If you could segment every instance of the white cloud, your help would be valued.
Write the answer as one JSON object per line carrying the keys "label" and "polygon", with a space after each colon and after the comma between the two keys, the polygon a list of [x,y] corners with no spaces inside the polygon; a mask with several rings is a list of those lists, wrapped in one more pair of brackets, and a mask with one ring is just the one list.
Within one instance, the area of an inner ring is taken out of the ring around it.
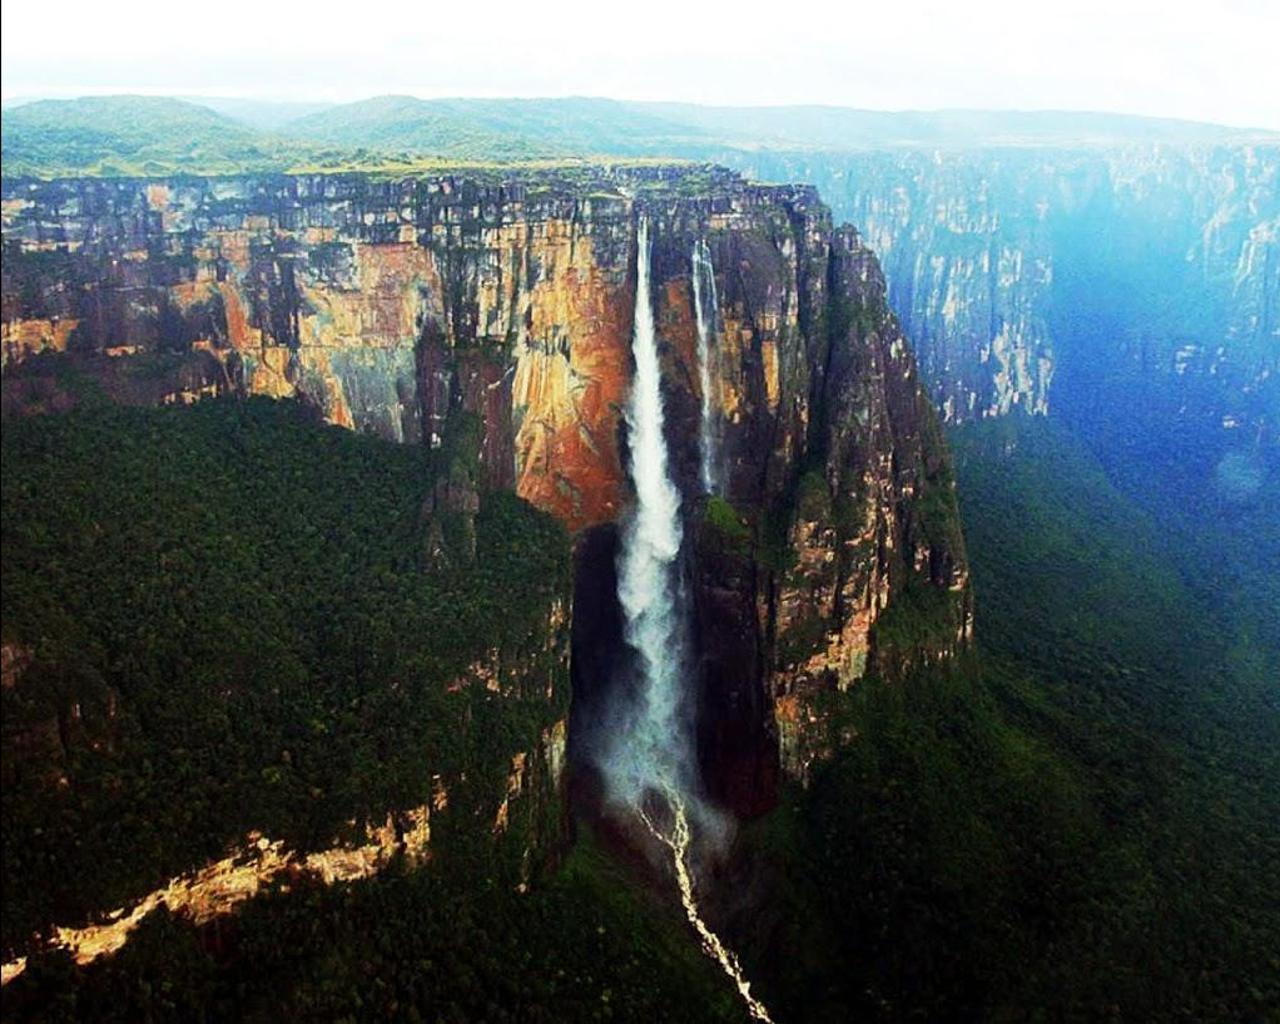
{"label": "white cloud", "polygon": [[3,90],[6,95],[67,95],[108,91],[346,99],[391,92],[431,95],[590,95],[728,103],[823,103],[886,109],[955,107],[1113,110],[1280,128],[1280,64],[1272,52],[1280,31],[1280,7],[1268,0],[1180,3],[1174,0],[1082,0],[1052,3],[1012,0],[929,3],[884,0],[802,5],[789,0],[715,4],[662,0],[611,6],[586,0],[508,0],[470,5],[376,0],[282,4],[251,0],[225,0],[215,5],[177,5],[168,0],[124,0],[116,4],[65,0],[41,4],[9,2],[3,6]]}

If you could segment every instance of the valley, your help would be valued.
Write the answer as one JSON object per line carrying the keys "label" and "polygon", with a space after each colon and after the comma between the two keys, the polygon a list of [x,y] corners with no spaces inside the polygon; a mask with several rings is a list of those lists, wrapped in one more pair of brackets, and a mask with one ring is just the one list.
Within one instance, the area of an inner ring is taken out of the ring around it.
{"label": "valley", "polygon": [[[140,104],[130,131],[71,145],[129,98],[5,115],[3,202],[4,1019],[907,1020],[1106,1019],[1263,1021],[1280,1001],[1275,884],[1280,875],[1280,696],[1276,692],[1280,354],[1280,156],[1266,133],[1143,119],[898,117],[814,109],[781,116],[664,104],[371,101],[264,129],[179,100]],[[201,144],[178,157],[165,140],[176,123]]]}

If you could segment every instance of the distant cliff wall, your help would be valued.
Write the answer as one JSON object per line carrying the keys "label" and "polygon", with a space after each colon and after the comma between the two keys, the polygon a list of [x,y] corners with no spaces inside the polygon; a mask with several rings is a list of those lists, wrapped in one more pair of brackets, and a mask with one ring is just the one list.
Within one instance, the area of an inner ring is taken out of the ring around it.
{"label": "distant cliff wall", "polygon": [[723,153],[718,158],[756,178],[812,182],[841,218],[857,224],[884,265],[892,307],[915,345],[931,396],[947,422],[1021,412],[1079,417],[1090,424],[1113,417],[1126,406],[1157,404],[1168,423],[1275,440],[1280,413],[1280,147],[1166,145],[1076,149],[1018,148],[848,153]]}

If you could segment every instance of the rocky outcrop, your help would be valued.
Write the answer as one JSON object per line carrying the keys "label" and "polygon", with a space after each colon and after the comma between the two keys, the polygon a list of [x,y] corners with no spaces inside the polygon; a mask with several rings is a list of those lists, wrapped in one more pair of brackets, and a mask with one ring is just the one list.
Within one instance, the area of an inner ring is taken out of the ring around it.
{"label": "rocky outcrop", "polygon": [[[46,394],[59,366],[70,365],[108,383],[148,379],[151,389],[116,390],[127,400],[185,400],[208,389],[299,397],[334,423],[421,445],[444,471],[424,513],[431,562],[468,557],[467,519],[479,488],[511,488],[579,532],[579,557],[600,579],[616,544],[611,525],[627,511],[626,439],[620,413],[629,386],[637,216],[653,224],[652,278],[667,405],[668,448],[689,521],[689,578],[697,616],[701,757],[713,795],[748,814],[770,805],[778,770],[803,779],[813,761],[841,740],[831,729],[830,701],[869,673],[892,676],[963,645],[970,629],[967,578],[945,450],[908,344],[888,308],[876,258],[852,229],[837,230],[813,188],[751,185],[729,172],[709,167],[627,167],[390,179],[361,175],[4,182],[5,391],[12,401]],[[699,242],[710,256],[719,300],[712,396],[719,437],[721,495],[701,495],[698,441],[702,400],[690,259]],[[596,606],[574,615],[582,663],[600,662],[590,675],[575,666],[575,716],[590,721],[592,691],[617,649],[587,652],[586,630],[609,609]],[[906,598],[923,612],[918,632],[879,630],[884,614]],[[166,386],[200,359],[203,383]]]}
{"label": "rocky outcrop", "polygon": [[[412,866],[430,857],[430,806],[424,805],[397,816],[389,814],[383,824],[367,825],[362,845],[344,844],[302,855],[256,832],[251,833],[225,857],[173,879],[126,910],[123,906],[104,915],[105,921],[81,928],[55,927],[49,946],[67,951],[80,965],[120,951],[143,920],[161,908],[201,926],[234,912],[239,905],[263,893],[275,882],[286,878],[291,882],[312,881],[327,885],[373,877],[400,855]],[[4,985],[25,971],[27,956],[3,964]]]}
{"label": "rocky outcrop", "polygon": [[[620,506],[615,410],[626,390],[630,209],[615,187],[600,195],[570,180],[485,181],[451,178],[379,180],[363,175],[37,183],[5,181],[3,340],[6,370],[42,351],[66,352],[126,401],[185,400],[194,393],[227,390],[305,399],[333,423],[437,448],[453,415],[464,408],[479,415],[483,426],[479,452],[486,484],[508,486],[577,527],[613,517]],[[114,387],[117,360],[146,366],[150,373],[129,373],[173,384],[170,390]],[[197,381],[174,381],[174,372],[201,359]]]}
{"label": "rocky outcrop", "polygon": [[884,264],[892,307],[915,345],[929,391],[947,423],[1023,411],[1097,421],[1154,401],[1165,418],[1225,434],[1276,436],[1280,379],[1280,150],[1273,146],[1162,145],[1062,150],[1041,148],[844,153],[725,153],[723,160],[763,179],[812,182],[841,216],[857,224]]}
{"label": "rocky outcrop", "polygon": [[[65,888],[51,886],[38,930],[4,942],[5,954],[58,948],[83,965],[122,949],[142,921],[162,908],[201,927],[238,911],[240,905],[277,886],[334,885],[373,877],[391,866],[439,862],[475,871],[481,863],[494,879],[521,892],[562,854],[566,832],[564,806],[570,642],[568,576],[544,598],[526,633],[489,649],[445,686],[449,695],[473,691],[471,716],[486,718],[448,741],[409,753],[427,766],[430,782],[412,795],[420,804],[355,812],[322,841],[302,847],[258,830],[226,840],[223,855],[171,877],[130,876],[128,902],[116,908],[89,903],[70,872]],[[0,648],[4,695],[2,783],[7,801],[37,801],[52,809],[93,789],[84,761],[86,752],[115,754],[140,732],[135,712],[111,687],[43,663],[31,647],[6,641]],[[25,852],[51,854],[28,830],[11,829],[5,840]],[[5,984],[25,971],[28,955],[15,955],[2,965]],[[113,839],[146,842],[125,826]],[[279,766],[269,765],[260,773],[266,787]],[[493,820],[492,835],[475,827],[478,820]],[[293,759],[288,749],[280,755],[287,765]],[[95,840],[75,836],[75,846]],[[328,731],[317,719],[311,728]],[[20,855],[9,863],[24,866]]]}

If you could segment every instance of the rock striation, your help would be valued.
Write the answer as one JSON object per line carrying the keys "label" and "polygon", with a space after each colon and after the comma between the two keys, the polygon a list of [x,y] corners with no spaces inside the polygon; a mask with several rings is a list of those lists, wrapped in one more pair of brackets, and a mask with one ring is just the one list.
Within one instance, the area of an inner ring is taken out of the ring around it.
{"label": "rock striation", "polygon": [[[621,410],[630,385],[637,217],[642,210],[652,223],[654,312],[660,338],[669,451],[689,522],[688,574],[698,618],[699,752],[712,795],[747,814],[770,806],[779,772],[800,779],[841,741],[832,709],[840,694],[870,673],[893,678],[963,647],[972,629],[968,579],[946,449],[907,339],[890,310],[878,260],[853,228],[837,228],[813,187],[752,185],[731,172],[707,166],[626,166],[391,177],[357,174],[3,182],[3,347],[6,408],[39,408],[69,403],[67,376],[90,379],[124,402],[185,402],[222,392],[297,398],[334,424],[418,445],[450,469],[424,515],[466,516],[476,489],[508,488],[564,521],[579,537],[579,586],[614,556],[613,525],[627,512],[626,439]],[[709,258],[718,304],[711,383],[722,482],[717,496],[702,494],[699,435],[704,413],[691,259],[696,248]],[[589,725],[597,679],[578,667],[612,657],[587,635],[608,608],[575,615],[575,716]],[[430,557],[447,559],[446,527],[432,533]]]}
{"label": "rock striation", "polygon": [[765,180],[807,181],[817,186],[839,216],[857,224],[883,263],[892,307],[915,345],[928,390],[947,423],[1019,412],[1073,417],[1090,425],[1115,418],[1119,409],[1156,404],[1167,426],[1182,424],[1221,435],[1275,438],[1280,402],[1280,149],[1274,145],[1164,144],[1098,146],[908,149],[850,153],[725,152],[720,159]]}

